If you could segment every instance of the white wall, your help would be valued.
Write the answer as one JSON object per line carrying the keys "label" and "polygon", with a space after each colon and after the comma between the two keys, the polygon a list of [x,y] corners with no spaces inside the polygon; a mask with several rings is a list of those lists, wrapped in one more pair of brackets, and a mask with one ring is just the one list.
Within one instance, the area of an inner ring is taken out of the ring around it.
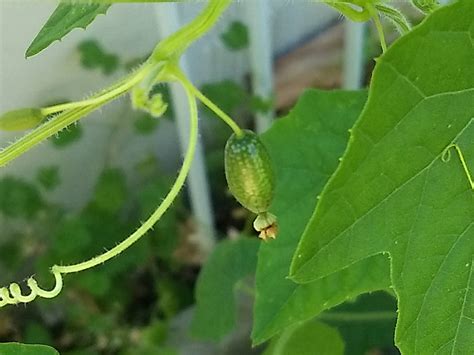
{"label": "white wall", "polygon": [[[37,106],[59,99],[79,99],[109,84],[121,74],[106,78],[98,71],[86,71],[81,68],[76,47],[83,39],[96,38],[107,51],[118,54],[121,58],[130,59],[149,53],[158,40],[156,19],[151,8],[160,4],[117,4],[111,7],[107,15],[99,17],[86,31],[77,28],[61,42],[56,42],[43,52],[27,60],[23,59],[25,50],[56,6],[56,1],[21,1],[9,0],[0,2],[0,112],[21,107]],[[83,126],[85,132],[84,139],[65,150],[53,149],[49,143],[43,143],[1,170],[0,175],[15,174],[31,179],[39,166],[61,164],[62,186],[54,193],[54,199],[68,207],[77,207],[86,201],[104,161],[111,134],[111,128],[117,120],[127,120],[128,98],[123,98],[85,119]],[[231,78],[240,79],[248,69],[246,52],[237,53],[226,51],[219,39],[219,34],[225,30],[230,21],[241,18],[244,12],[241,4],[235,3],[211,34],[191,47],[188,56],[193,81],[197,84]],[[272,2],[273,11],[269,16],[273,24],[275,53],[282,52],[307,35],[334,19],[335,13],[325,6],[301,1],[296,3],[283,0]],[[125,127],[115,140],[117,163],[131,170],[134,164],[149,151],[156,152],[169,170],[177,166],[180,155],[174,126],[170,123],[161,125],[156,135],[148,139],[134,139],[129,129]],[[183,22],[190,21],[201,8],[202,4],[180,4],[180,14]],[[0,147],[4,147],[22,134],[0,133]]]}

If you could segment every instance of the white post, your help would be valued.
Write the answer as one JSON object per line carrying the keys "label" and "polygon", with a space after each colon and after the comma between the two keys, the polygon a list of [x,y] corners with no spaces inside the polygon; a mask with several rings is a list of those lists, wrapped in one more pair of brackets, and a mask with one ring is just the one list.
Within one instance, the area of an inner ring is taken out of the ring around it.
{"label": "white post", "polygon": [[[199,227],[198,234],[200,244],[205,252],[210,252],[215,244],[215,238],[213,213],[210,198],[209,187],[206,174],[201,139],[198,139],[195,157],[187,180],[189,191],[192,210]],[[176,83],[171,83],[170,87],[177,128],[182,152],[185,152],[188,144],[189,130],[189,109],[186,95],[183,89]],[[180,23],[177,8],[178,4],[168,3],[161,3],[154,6],[159,31],[162,38],[163,38],[173,33],[180,28]],[[186,55],[183,55],[179,65],[181,69],[189,78],[189,72],[186,60]]]}
{"label": "white post", "polygon": [[364,41],[366,24],[364,23],[353,22],[349,20],[346,20],[345,25],[345,39],[344,64],[343,75],[344,73],[343,88],[346,89],[359,89],[361,86],[364,73],[364,55],[363,51],[364,47]]}
{"label": "white post", "polygon": [[[250,42],[250,46],[249,50],[250,54],[251,74],[253,88],[253,94],[268,100],[273,96],[273,64],[272,41],[272,35],[270,19],[271,9],[269,0],[249,0],[244,3],[246,15],[248,22]],[[273,112],[261,113],[256,115],[256,128],[257,132],[262,132],[269,128],[273,119]]]}

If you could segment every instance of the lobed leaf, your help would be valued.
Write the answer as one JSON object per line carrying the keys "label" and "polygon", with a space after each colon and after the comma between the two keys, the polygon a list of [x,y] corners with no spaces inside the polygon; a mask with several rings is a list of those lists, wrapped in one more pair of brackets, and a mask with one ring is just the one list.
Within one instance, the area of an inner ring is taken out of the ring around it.
{"label": "lobed leaf", "polygon": [[473,354],[474,347],[474,192],[456,151],[447,160],[446,148],[453,143],[459,144],[468,167],[474,167],[474,2],[465,0],[437,10],[412,32],[396,42],[378,62],[373,77],[367,105],[353,131],[350,145],[339,168],[327,186],[313,216],[308,225],[292,261],[291,275],[294,280],[305,283],[324,278],[338,270],[349,269],[369,257],[382,253],[390,253],[392,283],[398,298],[399,312],[396,333],[396,344],[405,354]]}

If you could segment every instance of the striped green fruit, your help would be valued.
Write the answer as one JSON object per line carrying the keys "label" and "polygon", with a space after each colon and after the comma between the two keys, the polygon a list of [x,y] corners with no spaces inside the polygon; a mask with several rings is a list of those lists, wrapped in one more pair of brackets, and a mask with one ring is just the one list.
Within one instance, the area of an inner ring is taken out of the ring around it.
{"label": "striped green fruit", "polygon": [[269,239],[275,239],[278,232],[277,219],[274,215],[268,212],[273,196],[274,190],[274,175],[271,162],[270,157],[265,147],[255,133],[249,130],[244,130],[241,135],[233,134],[229,139],[225,148],[225,167],[226,177],[229,189],[235,198],[247,209],[257,214],[257,217],[254,222],[254,228],[260,233],[259,237],[265,241]]}
{"label": "striped green fruit", "polygon": [[228,187],[235,198],[247,209],[257,214],[267,212],[273,197],[274,187],[274,176],[269,154],[257,135],[253,132],[249,130],[243,130],[241,137],[234,134],[228,139],[225,149],[225,170]]}

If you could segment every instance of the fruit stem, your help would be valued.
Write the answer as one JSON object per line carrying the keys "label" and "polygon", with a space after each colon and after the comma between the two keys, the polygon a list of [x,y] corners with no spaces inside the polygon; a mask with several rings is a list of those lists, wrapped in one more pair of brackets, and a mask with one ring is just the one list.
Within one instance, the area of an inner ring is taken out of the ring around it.
{"label": "fruit stem", "polygon": [[173,66],[169,65],[171,66],[167,66],[167,71],[172,75],[179,79],[180,82],[198,99],[211,110],[229,126],[234,132],[239,139],[244,135],[242,130],[234,120],[228,115],[224,112],[216,105],[194,86],[186,77],[177,66]]}
{"label": "fruit stem", "polygon": [[121,80],[117,83],[103,92],[97,94],[88,99],[74,102],[64,103],[47,107],[41,109],[41,113],[45,116],[57,113],[62,111],[85,107],[88,106],[96,106],[109,101],[127,91],[133,86],[142,80],[149,72],[153,68],[150,64],[146,64],[130,75]]}

